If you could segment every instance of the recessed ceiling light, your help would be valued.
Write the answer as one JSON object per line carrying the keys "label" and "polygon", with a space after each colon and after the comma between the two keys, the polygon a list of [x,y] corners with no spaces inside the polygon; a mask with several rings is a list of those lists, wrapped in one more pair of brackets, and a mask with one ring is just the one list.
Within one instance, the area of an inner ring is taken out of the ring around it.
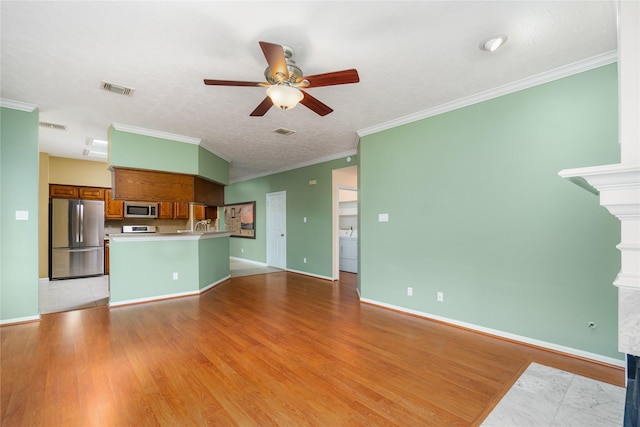
{"label": "recessed ceiling light", "polygon": [[109,157],[108,156],[108,153],[99,151],[85,149],[84,151],[84,155],[88,157],[105,158]]}
{"label": "recessed ceiling light", "polygon": [[108,142],[109,141],[91,138],[90,137],[88,145],[98,148],[107,148],[108,144]]}
{"label": "recessed ceiling light", "polygon": [[494,52],[499,48],[506,43],[507,39],[507,35],[497,35],[484,40],[479,46],[481,50],[485,50],[490,52]]}

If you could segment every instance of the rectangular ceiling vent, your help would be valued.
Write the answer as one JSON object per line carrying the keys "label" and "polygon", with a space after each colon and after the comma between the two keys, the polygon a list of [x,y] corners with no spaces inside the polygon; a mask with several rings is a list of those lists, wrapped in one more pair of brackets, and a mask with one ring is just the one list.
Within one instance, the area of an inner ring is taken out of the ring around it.
{"label": "rectangular ceiling vent", "polygon": [[104,89],[104,90],[123,95],[132,96],[135,90],[134,88],[130,88],[123,86],[103,81],[102,80],[100,88]]}
{"label": "rectangular ceiling vent", "polygon": [[273,131],[274,132],[283,135],[290,135],[294,133],[296,132],[293,130],[288,129],[284,128],[278,128]]}
{"label": "rectangular ceiling vent", "polygon": [[59,130],[65,131],[67,130],[67,126],[59,124],[52,123],[46,122],[39,122],[39,126],[45,128]]}

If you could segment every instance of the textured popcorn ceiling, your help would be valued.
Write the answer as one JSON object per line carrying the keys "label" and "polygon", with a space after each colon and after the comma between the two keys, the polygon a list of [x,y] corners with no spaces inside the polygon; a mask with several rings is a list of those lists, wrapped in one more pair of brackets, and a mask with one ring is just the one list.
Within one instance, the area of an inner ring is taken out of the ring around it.
{"label": "textured popcorn ceiling", "polygon": [[[616,49],[616,3],[591,1],[483,1],[411,2],[385,1],[273,2],[17,2],[1,1],[1,98],[38,105],[41,121],[67,125],[67,131],[40,128],[40,150],[54,156],[82,158],[88,137],[106,139],[108,126],[117,123],[201,139],[203,145],[231,160],[232,181],[356,150],[359,131]],[[266,63],[258,44],[260,40],[293,46],[297,63],[307,75],[356,68],[362,81],[357,84],[309,89],[309,93],[335,110],[323,118],[301,105],[285,113],[273,108],[262,118],[248,115],[265,98],[264,88],[204,86],[203,78],[235,80],[262,81]],[[508,44],[493,54],[478,49],[483,38],[500,33],[508,34]],[[131,98],[100,90],[101,80],[134,88]],[[279,127],[296,131],[288,137],[271,132]]]}

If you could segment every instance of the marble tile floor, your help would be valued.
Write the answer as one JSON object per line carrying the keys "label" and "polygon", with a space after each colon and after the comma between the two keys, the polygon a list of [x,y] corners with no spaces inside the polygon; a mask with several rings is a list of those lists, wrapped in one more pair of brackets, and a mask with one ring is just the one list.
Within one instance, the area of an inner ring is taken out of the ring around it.
{"label": "marble tile floor", "polygon": [[230,273],[231,277],[236,277],[276,272],[283,271],[277,268],[267,266],[264,264],[251,261],[244,260],[240,258],[230,257]]}
{"label": "marble tile floor", "polygon": [[623,425],[625,394],[625,388],[612,385],[539,364],[532,363],[525,371],[480,426],[482,427],[618,427]]}
{"label": "marble tile floor", "polygon": [[82,278],[63,280],[41,280],[39,283],[39,309],[41,314],[67,311],[105,305],[109,304],[109,295],[108,276],[97,276],[99,277]]}

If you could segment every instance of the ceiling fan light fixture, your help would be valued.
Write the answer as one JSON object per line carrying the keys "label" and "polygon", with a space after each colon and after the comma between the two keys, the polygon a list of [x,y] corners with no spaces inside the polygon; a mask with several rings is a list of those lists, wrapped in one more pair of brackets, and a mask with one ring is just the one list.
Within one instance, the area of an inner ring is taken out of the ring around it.
{"label": "ceiling fan light fixture", "polygon": [[506,43],[507,39],[507,35],[501,35],[493,36],[489,38],[484,40],[480,45],[480,49],[492,52],[496,51],[499,48]]}
{"label": "ceiling fan light fixture", "polygon": [[282,110],[288,110],[293,108],[302,100],[304,96],[301,91],[288,85],[275,85],[269,87],[266,92],[274,105]]}

